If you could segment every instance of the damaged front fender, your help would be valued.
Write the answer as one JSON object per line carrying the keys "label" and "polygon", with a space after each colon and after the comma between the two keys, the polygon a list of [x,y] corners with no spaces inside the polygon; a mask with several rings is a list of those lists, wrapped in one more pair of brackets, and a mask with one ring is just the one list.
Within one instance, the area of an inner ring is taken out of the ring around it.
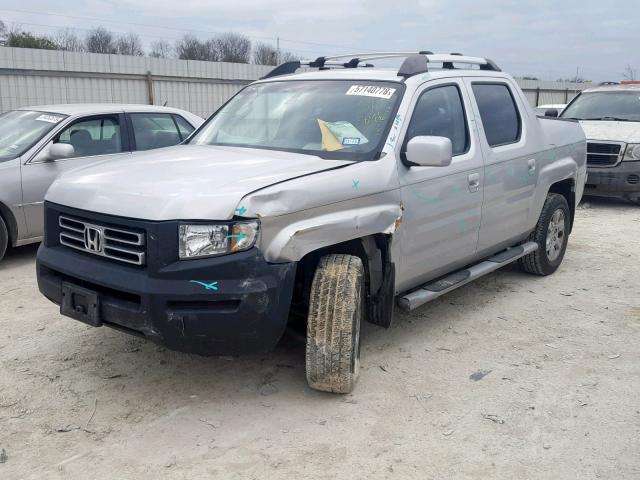
{"label": "damaged front fender", "polygon": [[[273,229],[275,235],[264,242],[263,251],[266,259],[271,262],[287,262],[299,260],[310,252],[346,241],[379,233],[394,234],[402,214],[402,209],[399,203],[390,204],[386,203],[375,205],[351,208],[307,217],[294,221],[279,229]],[[267,233],[271,230],[266,219],[265,224]],[[277,223],[282,223],[283,217],[276,219]]]}

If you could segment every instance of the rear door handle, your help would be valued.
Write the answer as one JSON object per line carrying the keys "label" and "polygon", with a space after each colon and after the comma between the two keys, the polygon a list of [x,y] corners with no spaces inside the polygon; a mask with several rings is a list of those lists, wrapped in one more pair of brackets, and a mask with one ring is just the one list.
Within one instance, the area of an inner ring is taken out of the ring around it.
{"label": "rear door handle", "polygon": [[479,173],[473,173],[468,175],[468,184],[469,190],[471,193],[475,193],[479,190],[480,178]]}
{"label": "rear door handle", "polygon": [[529,159],[528,162],[528,169],[529,175],[533,175],[535,173],[536,167],[536,160],[534,159]]}

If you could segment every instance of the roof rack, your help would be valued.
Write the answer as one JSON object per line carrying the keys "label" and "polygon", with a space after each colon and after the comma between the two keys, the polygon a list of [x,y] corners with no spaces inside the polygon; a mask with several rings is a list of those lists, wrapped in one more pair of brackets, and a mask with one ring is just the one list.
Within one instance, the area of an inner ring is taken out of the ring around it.
{"label": "roof rack", "polygon": [[317,68],[323,70],[334,68],[346,68],[373,67],[370,63],[360,64],[367,61],[395,58],[405,58],[397,74],[405,78],[428,71],[428,63],[442,63],[442,69],[454,69],[456,64],[478,65],[480,70],[497,71],[502,71],[492,60],[486,58],[465,56],[459,53],[441,54],[435,54],[430,51],[421,51],[417,52],[375,52],[329,56],[321,56],[314,60],[298,61],[292,61],[284,63],[278,66],[261,79],[265,79],[277,76],[295,73],[301,67]]}

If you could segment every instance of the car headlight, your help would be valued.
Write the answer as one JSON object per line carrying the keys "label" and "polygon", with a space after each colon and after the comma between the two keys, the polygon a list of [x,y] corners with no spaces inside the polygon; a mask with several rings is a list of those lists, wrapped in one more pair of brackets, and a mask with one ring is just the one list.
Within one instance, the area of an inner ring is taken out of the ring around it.
{"label": "car headlight", "polygon": [[639,161],[640,159],[640,144],[628,144],[626,148],[623,160],[630,161]]}
{"label": "car headlight", "polygon": [[250,249],[254,246],[259,228],[259,221],[250,221],[225,224],[179,224],[179,259],[188,259],[228,254]]}

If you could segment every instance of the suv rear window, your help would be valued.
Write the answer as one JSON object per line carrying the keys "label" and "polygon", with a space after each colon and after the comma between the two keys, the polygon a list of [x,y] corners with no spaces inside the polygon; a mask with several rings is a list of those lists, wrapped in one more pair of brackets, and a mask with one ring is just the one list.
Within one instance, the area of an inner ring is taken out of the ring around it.
{"label": "suv rear window", "polygon": [[518,142],[521,131],[521,120],[514,100],[510,90],[506,84],[492,83],[473,83],[472,88],[478,107],[488,144],[492,147]]}

